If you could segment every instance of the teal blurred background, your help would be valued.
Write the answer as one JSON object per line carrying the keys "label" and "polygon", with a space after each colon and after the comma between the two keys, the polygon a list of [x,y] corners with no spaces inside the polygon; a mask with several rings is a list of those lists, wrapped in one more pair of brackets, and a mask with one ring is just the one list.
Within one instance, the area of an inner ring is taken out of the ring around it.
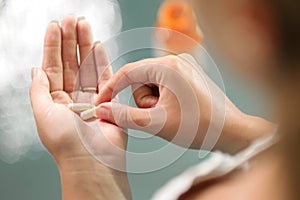
{"label": "teal blurred background", "polygon": [[[61,194],[59,176],[58,171],[54,162],[50,155],[45,151],[42,155],[35,159],[24,159],[14,164],[6,164],[0,160],[0,200],[16,200],[20,199],[27,200],[46,200],[61,199]],[[133,198],[137,200],[145,199],[149,199],[157,189],[167,182],[171,178],[179,174],[187,168],[201,161],[198,157],[198,152],[189,150],[181,158],[171,165],[161,170],[144,174],[130,174],[129,178],[132,190]],[[227,94],[234,103],[242,110],[248,113],[263,116],[267,113],[262,92],[252,84],[241,78],[229,68],[219,64],[220,70],[223,76],[224,81]],[[139,27],[148,27],[154,24],[156,17],[156,12],[161,2],[160,0],[119,0],[122,14],[123,26],[123,30],[126,30]],[[129,139],[128,150],[135,152],[140,152],[144,151],[152,145],[159,145],[164,144],[164,141],[153,137],[148,144],[141,143],[134,138]],[[151,55],[148,51],[137,55],[133,54],[125,56],[124,61],[129,62],[134,61]]]}

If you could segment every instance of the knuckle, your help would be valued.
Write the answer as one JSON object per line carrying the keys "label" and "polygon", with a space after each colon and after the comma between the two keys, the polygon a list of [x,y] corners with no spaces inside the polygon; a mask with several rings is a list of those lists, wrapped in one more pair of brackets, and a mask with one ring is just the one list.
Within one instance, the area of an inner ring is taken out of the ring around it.
{"label": "knuckle", "polygon": [[178,56],[173,55],[169,55],[165,57],[165,61],[169,67],[173,68],[174,69],[178,69],[178,63],[179,61]]}
{"label": "knuckle", "polygon": [[164,58],[166,58],[166,62],[167,61],[170,63],[176,63],[178,61],[178,57],[174,55],[169,55]]}
{"label": "knuckle", "polygon": [[197,63],[194,57],[191,55],[187,53],[183,53],[179,55],[179,58],[184,61],[188,63],[193,65]]}
{"label": "knuckle", "polygon": [[194,58],[191,54],[185,53],[183,53],[179,55],[179,57],[189,60],[194,60]]}
{"label": "knuckle", "polygon": [[132,64],[130,63],[125,65],[115,74],[119,74],[117,75],[118,79],[121,79],[122,77],[126,77],[127,75],[130,71]]}
{"label": "knuckle", "polygon": [[62,67],[58,64],[52,63],[54,64],[50,63],[48,64],[50,65],[46,65],[45,69],[44,67],[44,71],[45,71],[47,75],[51,75],[55,74],[55,75],[63,72],[63,71]]}

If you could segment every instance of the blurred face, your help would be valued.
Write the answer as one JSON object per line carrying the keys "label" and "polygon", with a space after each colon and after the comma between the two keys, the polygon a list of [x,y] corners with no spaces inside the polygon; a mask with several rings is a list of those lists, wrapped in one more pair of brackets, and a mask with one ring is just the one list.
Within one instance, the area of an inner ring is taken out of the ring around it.
{"label": "blurred face", "polygon": [[271,9],[268,5],[265,0],[228,0],[224,1],[216,0],[194,0],[197,9],[196,12],[198,16],[201,30],[203,31],[205,43],[223,60],[247,74],[249,74],[261,80],[267,80],[269,75],[271,74],[275,59],[274,32],[275,34]]}

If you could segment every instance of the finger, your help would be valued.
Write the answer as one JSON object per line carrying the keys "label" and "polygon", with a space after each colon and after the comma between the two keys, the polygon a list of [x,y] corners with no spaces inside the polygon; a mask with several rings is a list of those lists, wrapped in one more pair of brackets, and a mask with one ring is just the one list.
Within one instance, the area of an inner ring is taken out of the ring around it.
{"label": "finger", "polygon": [[38,68],[33,68],[32,71],[32,83],[30,89],[30,97],[33,110],[34,113],[36,118],[40,117],[41,115],[40,114],[44,112],[53,102],[51,97],[50,94],[50,87],[49,82],[47,76],[44,72],[44,71]]}
{"label": "finger", "polygon": [[118,125],[119,127],[126,128],[141,130],[142,130],[147,127],[146,126],[150,124],[151,120],[150,115],[150,109],[141,109],[128,106],[117,103],[113,103],[109,102],[110,103],[104,103],[97,107],[96,111],[96,115],[99,119]]}
{"label": "finger", "polygon": [[46,31],[44,43],[44,44],[43,67],[42,67],[45,72],[46,73],[49,80],[50,86],[50,92],[55,91],[59,91],[63,90],[63,71],[62,67],[61,50],[61,30],[59,26],[58,22],[54,21],[49,24]]}
{"label": "finger", "polygon": [[98,76],[98,89],[100,90],[104,85],[112,76],[113,72],[112,73],[112,68],[110,64],[104,48],[103,45],[102,46],[100,42],[96,42],[98,43],[95,43],[94,54],[96,64],[96,68]]}
{"label": "finger", "polygon": [[152,107],[157,104],[158,100],[158,96],[155,96],[155,95],[152,88],[149,86],[142,84],[133,84],[132,87],[132,91],[133,95],[136,105],[140,108],[148,108]]}
{"label": "finger", "polygon": [[97,93],[98,77],[96,67],[95,55],[94,54],[94,48],[93,51],[89,53],[83,62],[81,63],[80,68],[80,80],[82,91],[87,92]]}
{"label": "finger", "polygon": [[154,58],[146,59],[136,62],[128,64],[123,67],[113,75],[107,83],[99,91],[99,93],[95,99],[95,104],[98,105],[101,103],[109,101],[119,92],[128,86],[138,83],[142,83],[144,84],[157,82],[163,75],[161,70],[160,72],[159,67],[161,65],[166,67],[168,63],[163,56],[162,58]]}
{"label": "finger", "polygon": [[80,81],[83,91],[97,92],[97,86],[98,78],[96,68],[95,59],[93,51],[92,51],[94,48],[92,32],[91,28],[89,24],[85,19],[84,17],[80,17],[79,19],[78,17],[77,30],[78,43],[80,55]]}
{"label": "finger", "polygon": [[80,62],[81,64],[84,60],[89,54],[93,47],[93,37],[92,30],[90,25],[84,17],[79,17],[77,20],[77,35],[79,48],[80,56]]}
{"label": "finger", "polygon": [[69,93],[78,88],[75,88],[75,84],[76,78],[78,71],[77,48],[77,40],[76,23],[76,19],[74,15],[69,15],[62,20],[61,30],[62,32],[62,60],[63,64],[64,90],[68,93]]}

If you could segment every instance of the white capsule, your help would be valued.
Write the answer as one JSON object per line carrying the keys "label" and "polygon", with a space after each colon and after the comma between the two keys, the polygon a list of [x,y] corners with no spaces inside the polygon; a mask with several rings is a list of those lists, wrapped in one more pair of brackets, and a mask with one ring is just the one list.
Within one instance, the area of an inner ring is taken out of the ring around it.
{"label": "white capsule", "polygon": [[96,117],[96,108],[92,108],[92,109],[87,110],[80,113],[80,117],[84,120],[88,120],[94,117]]}
{"label": "white capsule", "polygon": [[93,106],[91,104],[87,103],[71,103],[66,106],[71,110],[75,112],[81,112],[92,108]]}

